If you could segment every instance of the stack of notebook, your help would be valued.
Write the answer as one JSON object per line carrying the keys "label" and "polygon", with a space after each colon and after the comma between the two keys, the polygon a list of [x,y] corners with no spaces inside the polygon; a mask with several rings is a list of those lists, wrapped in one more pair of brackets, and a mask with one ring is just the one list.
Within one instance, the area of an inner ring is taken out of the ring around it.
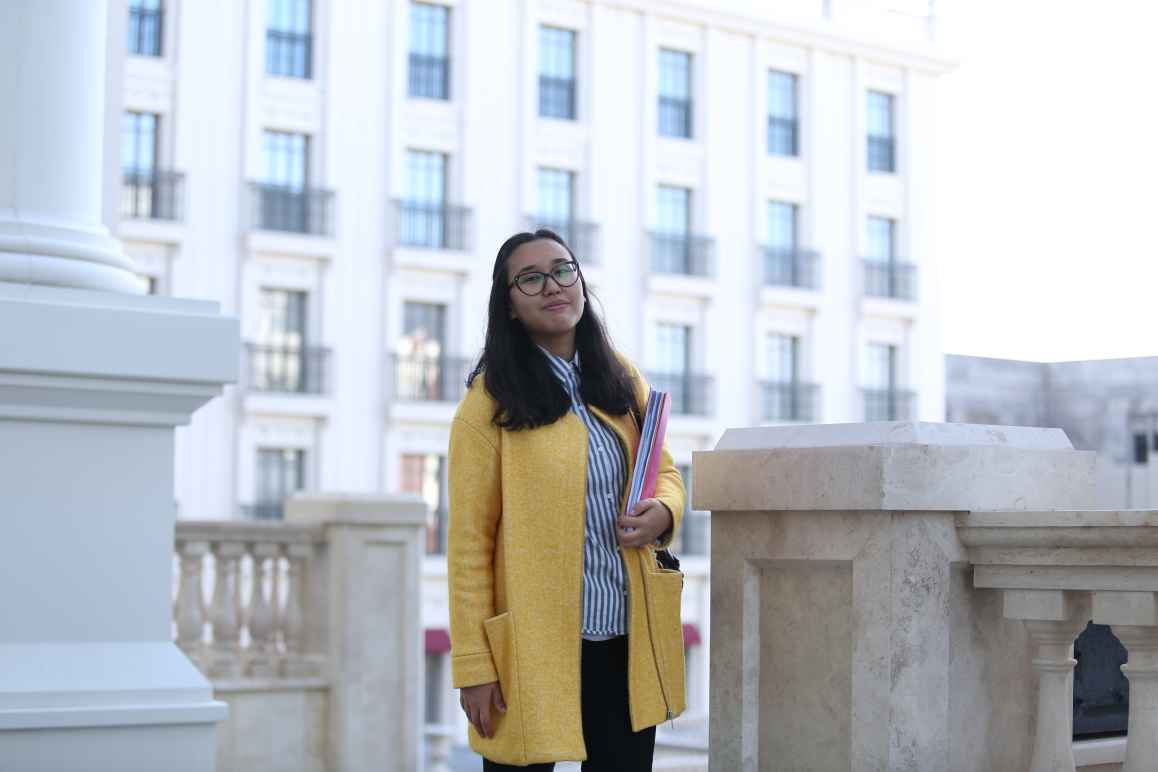
{"label": "stack of notebook", "polygon": [[628,512],[638,501],[654,496],[656,487],[660,458],[664,440],[667,420],[670,408],[670,398],[669,393],[652,389],[649,394],[644,415],[627,504]]}

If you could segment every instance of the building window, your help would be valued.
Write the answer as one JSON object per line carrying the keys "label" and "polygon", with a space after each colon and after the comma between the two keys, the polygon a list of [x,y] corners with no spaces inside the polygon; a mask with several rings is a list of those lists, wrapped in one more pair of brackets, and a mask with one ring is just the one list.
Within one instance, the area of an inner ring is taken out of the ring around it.
{"label": "building window", "polygon": [[256,186],[257,199],[256,204],[259,224],[263,229],[312,234],[324,234],[330,231],[329,216],[332,195],[327,191],[310,191],[310,162],[311,144],[310,137],[304,134],[267,130],[263,133],[262,158],[262,182]]}
{"label": "building window", "polygon": [[127,33],[129,55],[159,57],[162,52],[162,12],[160,0],[129,0],[129,17]]}
{"label": "building window", "polygon": [[768,72],[767,90],[768,112],[767,141],[767,152],[772,155],[787,156],[797,156],[799,152],[798,83],[797,75],[773,70]]}
{"label": "building window", "polygon": [[441,654],[433,654],[427,653],[425,657],[426,666],[425,677],[425,689],[426,693],[425,710],[425,721],[427,725],[440,725],[444,723],[442,708],[444,697],[444,670],[447,657]]}
{"label": "building window", "polygon": [[684,512],[681,526],[678,536],[676,550],[677,554],[696,556],[708,556],[710,549],[710,528],[709,513],[692,509],[692,470],[689,464],[676,465],[684,484],[686,494]]}
{"label": "building window", "polygon": [[311,0],[267,0],[266,52],[266,71],[268,75],[304,79],[312,78]]}
{"label": "building window", "polygon": [[322,351],[307,347],[307,293],[303,291],[263,288],[259,295],[256,340],[250,347],[250,388],[261,391],[318,393],[322,390],[323,370]]}
{"label": "building window", "polygon": [[405,245],[441,248],[447,246],[447,227],[446,194],[447,156],[436,152],[409,150],[406,155],[405,178],[405,201],[401,211],[400,241]]}
{"label": "building window", "polygon": [[800,336],[772,332],[767,338],[766,379],[761,388],[761,418],[767,421],[808,421],[815,420],[817,393],[816,385],[801,382],[801,362],[802,340]]}
{"label": "building window", "polygon": [[293,191],[302,191],[307,187],[309,159],[309,137],[303,134],[266,130],[263,136],[263,182]]}
{"label": "building window", "polygon": [[768,222],[768,245],[774,250],[788,254],[794,253],[798,246],[798,206],[791,203],[776,201],[770,201],[767,208]]}
{"label": "building window", "polygon": [[659,57],[659,88],[658,107],[659,135],[682,138],[692,138],[692,102],[691,61],[692,57],[690,53],[660,48]]}
{"label": "building window", "polygon": [[800,336],[777,333],[770,333],[768,337],[768,377],[769,381],[780,383],[792,383],[797,381],[799,377]]}
{"label": "building window", "polygon": [[664,323],[659,323],[656,328],[656,354],[657,369],[661,372],[671,374],[686,374],[689,370],[691,355],[691,327],[687,325]]}
{"label": "building window", "polygon": [[147,178],[151,178],[156,170],[158,150],[158,136],[159,116],[153,113],[125,112],[122,124],[122,148],[121,152],[122,168],[125,173]]}
{"label": "building window", "polygon": [[[537,200],[538,216],[546,226],[565,226],[573,220],[574,212],[573,207],[575,175],[572,171],[546,168],[540,168],[537,172]],[[560,233],[568,241],[567,235]]]}
{"label": "building window", "polygon": [[899,354],[898,347],[892,344],[868,343],[862,351],[862,371],[864,387],[865,407],[865,421],[886,421],[909,420],[912,409],[913,392],[900,389],[898,360]]}
{"label": "building window", "polygon": [[450,401],[461,394],[461,382],[466,379],[459,362],[447,359],[446,332],[447,308],[444,304],[406,301],[403,307],[403,331],[396,360],[396,397],[403,400]]}
{"label": "building window", "polygon": [[305,488],[305,473],[306,451],[301,449],[261,448],[257,452],[256,494],[254,504],[247,508],[249,516],[259,519],[284,519],[284,499],[292,494]]}
{"label": "building window", "polygon": [[894,262],[896,256],[895,241],[896,221],[890,218],[869,216],[867,220],[867,244],[866,257],[871,260],[884,263]]}
{"label": "building window", "polygon": [[575,53],[575,31],[542,25],[539,32],[539,116],[571,120],[576,118]]}
{"label": "building window", "polygon": [[447,500],[448,502],[446,457],[435,454],[403,454],[401,460],[401,492],[419,494],[427,505],[427,527],[426,550],[427,554],[445,554],[446,548]]}
{"label": "building window", "polygon": [[691,189],[666,185],[661,185],[657,187],[656,206],[656,231],[652,269],[664,273],[692,274],[691,223]]}
{"label": "building window", "polygon": [[1134,464],[1148,464],[1149,451],[1147,439],[1147,435],[1143,433],[1136,433],[1133,438],[1134,442]]}
{"label": "building window", "polygon": [[896,369],[897,347],[891,344],[868,343],[866,348],[865,371],[865,386],[880,390],[893,390],[896,386]]}
{"label": "building window", "polygon": [[408,92],[411,97],[445,100],[449,100],[449,19],[450,9],[444,6],[417,2],[412,2],[410,6],[409,35],[409,63]]}
{"label": "building window", "polygon": [[868,134],[867,138],[868,170],[872,172],[894,173],[896,169],[895,148],[895,132],[894,99],[892,95],[870,90],[868,94],[867,109],[867,118]]}

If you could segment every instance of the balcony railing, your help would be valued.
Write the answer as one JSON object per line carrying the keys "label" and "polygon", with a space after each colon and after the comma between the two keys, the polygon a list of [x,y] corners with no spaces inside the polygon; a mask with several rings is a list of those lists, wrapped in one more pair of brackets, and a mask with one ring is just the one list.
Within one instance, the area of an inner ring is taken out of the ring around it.
{"label": "balcony railing", "polygon": [[761,416],[764,421],[791,421],[812,422],[816,420],[816,405],[819,388],[816,384],[793,381],[765,381],[760,384]]}
{"label": "balcony railing", "polygon": [[312,78],[312,36],[308,33],[269,29],[266,33],[266,74],[284,77],[307,79]]}
{"label": "balcony railing", "polygon": [[715,242],[713,238],[680,233],[650,232],[652,270],[659,273],[707,277],[713,276],[715,272],[714,259]]}
{"label": "balcony railing", "polygon": [[762,251],[764,284],[770,286],[782,286],[813,289],[819,287],[819,252],[795,248],[763,247]]}
{"label": "balcony railing", "polygon": [[323,236],[333,235],[333,191],[321,189],[304,189],[267,183],[253,182],[251,186],[253,197],[253,222],[258,229]]}
{"label": "balcony railing", "polygon": [[692,138],[692,104],[690,100],[659,96],[658,111],[659,135],[681,138]]}
{"label": "balcony railing", "polygon": [[152,170],[126,170],[123,175],[122,200],[122,216],[126,218],[174,221],[181,220],[183,216],[183,190],[184,176],[181,172]]}
{"label": "balcony railing", "polygon": [[240,509],[243,517],[249,520],[257,520],[280,521],[284,519],[284,503],[281,501],[266,501],[241,505]]}
{"label": "balcony railing", "polygon": [[864,259],[865,274],[864,285],[865,294],[869,296],[902,300],[916,300],[916,266],[910,263]]}
{"label": "balcony railing", "polygon": [[916,395],[913,391],[893,389],[877,389],[863,388],[865,421],[906,421],[913,420],[913,408]]}
{"label": "balcony railing", "polygon": [[434,202],[395,200],[394,205],[397,228],[396,243],[402,246],[463,251],[469,249],[469,234],[473,211],[466,207]]}
{"label": "balcony railing", "polygon": [[767,120],[767,152],[772,155],[787,156],[793,157],[799,155],[799,125],[796,119],[769,116]]}
{"label": "balcony railing", "polygon": [[394,377],[394,398],[398,400],[413,401],[458,402],[465,393],[465,380],[473,364],[473,360],[462,357],[439,357],[435,358],[393,355]]}
{"label": "balcony railing", "polygon": [[575,79],[554,77],[541,75],[539,79],[539,116],[569,120],[574,120],[576,116],[575,95]]}
{"label": "balcony railing", "polygon": [[873,172],[892,173],[896,171],[895,145],[895,139],[891,137],[869,136],[867,140],[867,153],[868,171]]}
{"label": "balcony railing", "polygon": [[547,228],[558,234],[568,245],[579,261],[581,265],[595,265],[599,264],[598,243],[599,226],[595,223],[546,217],[533,217],[527,217],[527,228],[532,231],[541,228]]}
{"label": "balcony railing", "polygon": [[328,390],[328,377],[330,353],[329,348],[280,346],[250,343],[247,345],[248,363],[248,386],[252,391],[309,394],[325,394]]}
{"label": "balcony railing", "polygon": [[436,56],[414,53],[410,53],[409,58],[408,83],[408,94],[412,97],[443,100],[449,99],[449,58],[442,56]]}
{"label": "balcony railing", "polygon": [[709,375],[690,373],[678,373],[650,372],[647,376],[650,386],[655,389],[668,392],[671,397],[671,413],[679,415],[700,416],[709,416],[712,410],[714,378]]}
{"label": "balcony railing", "polygon": [[162,10],[136,7],[130,7],[127,33],[129,54],[139,56],[160,57],[162,50],[162,30],[163,14]]}

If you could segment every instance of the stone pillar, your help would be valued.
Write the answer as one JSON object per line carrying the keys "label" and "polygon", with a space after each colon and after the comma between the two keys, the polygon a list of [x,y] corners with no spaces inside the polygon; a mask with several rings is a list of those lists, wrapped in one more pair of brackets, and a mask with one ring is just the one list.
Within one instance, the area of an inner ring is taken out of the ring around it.
{"label": "stone pillar", "polygon": [[0,97],[5,116],[0,122],[0,259],[0,282],[29,283],[143,294],[145,285],[133,273],[132,263],[102,223],[102,204],[107,13],[107,0],[8,0],[0,6]]}
{"label": "stone pillar", "polygon": [[795,769],[905,770],[971,772],[1027,769],[1032,749],[1035,683],[1024,625],[1004,618],[1000,592],[974,589],[966,555],[956,533],[956,516],[970,510],[1092,506],[1094,454],[1074,451],[1061,430],[950,424],[884,422],[727,430],[714,451],[694,453],[694,507],[712,511],[712,601],[710,743],[712,771]]}
{"label": "stone pillar", "polygon": [[106,0],[9,0],[0,6],[0,268],[0,768],[44,772],[89,772],[93,770],[203,772],[214,769],[216,723],[226,717],[226,705],[214,699],[210,685],[173,642],[171,592],[175,513],[173,494],[174,430],[236,378],[239,332],[236,320],[222,318],[215,303],[139,296],[144,286],[101,222],[107,13]]}
{"label": "stone pillar", "polygon": [[314,575],[307,578],[307,607],[319,611],[306,617],[306,651],[324,651],[330,664],[331,684],[326,768],[335,772],[357,772],[365,770],[408,772],[421,769],[424,717],[421,612],[421,570],[427,506],[417,497],[321,494],[299,494],[286,502],[286,521],[325,525],[325,543],[312,566]]}

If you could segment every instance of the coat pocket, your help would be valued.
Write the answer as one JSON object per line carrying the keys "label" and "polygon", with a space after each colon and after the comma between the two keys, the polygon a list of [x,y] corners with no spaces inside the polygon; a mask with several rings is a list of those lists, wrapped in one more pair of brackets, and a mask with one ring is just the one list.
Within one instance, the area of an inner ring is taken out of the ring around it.
{"label": "coat pocket", "polygon": [[471,727],[469,731],[470,746],[486,758],[499,763],[510,764],[526,764],[526,756],[521,701],[519,691],[519,677],[518,654],[512,614],[508,611],[483,621],[485,632],[498,675],[500,688],[507,710],[505,714],[492,709],[493,736],[489,738],[483,738]]}
{"label": "coat pocket", "polygon": [[657,662],[668,709],[673,717],[682,713],[686,708],[685,664],[681,615],[681,600],[684,578],[682,572],[669,570],[645,572],[645,580],[648,584],[648,601],[651,608],[650,629],[657,656]]}

